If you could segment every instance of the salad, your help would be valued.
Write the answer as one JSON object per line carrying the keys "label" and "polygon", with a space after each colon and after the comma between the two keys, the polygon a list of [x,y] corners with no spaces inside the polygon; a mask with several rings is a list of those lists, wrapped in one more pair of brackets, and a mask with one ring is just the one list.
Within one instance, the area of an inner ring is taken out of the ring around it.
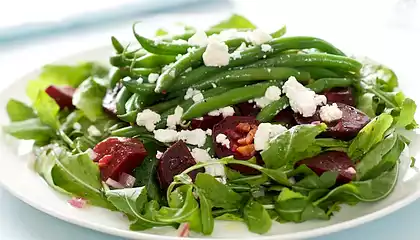
{"label": "salad", "polygon": [[161,28],[152,39],[141,35],[133,24],[133,34],[139,46],[124,45],[114,37],[110,38],[116,53],[110,57],[111,69],[94,62],[86,62],[75,65],[46,65],[37,79],[30,81],[26,89],[31,105],[12,98],[6,106],[11,123],[3,128],[6,133],[20,139],[33,141],[33,152],[36,157],[34,168],[51,188],[69,196],[71,206],[81,208],[92,205],[124,213],[130,221],[130,229],[135,231],[164,226],[172,226],[178,229],[179,236],[188,236],[190,231],[207,235],[211,234],[216,220],[244,222],[251,232],[263,234],[270,230],[273,221],[299,223],[315,219],[327,220],[340,210],[342,204],[354,205],[360,202],[375,202],[387,197],[396,186],[402,150],[411,142],[402,135],[401,129],[411,130],[418,127],[414,117],[417,104],[398,89],[398,79],[392,69],[368,59],[354,59],[330,43],[316,37],[298,36],[285,36],[285,26],[270,34],[258,28],[242,16],[233,16],[204,31],[187,26],[183,35],[172,35]]}

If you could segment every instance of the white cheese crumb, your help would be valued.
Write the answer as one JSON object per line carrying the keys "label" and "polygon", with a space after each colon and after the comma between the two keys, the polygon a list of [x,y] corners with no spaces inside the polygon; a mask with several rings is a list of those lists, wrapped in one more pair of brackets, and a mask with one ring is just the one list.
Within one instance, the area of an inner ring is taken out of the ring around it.
{"label": "white cheese crumb", "polygon": [[221,134],[221,133],[217,135],[216,138],[216,142],[219,143],[227,148],[230,148],[230,142],[226,135],[225,134]]}
{"label": "white cheese crumb", "polygon": [[174,64],[175,63],[171,63],[169,64],[168,64],[162,67],[162,70],[163,72],[167,70],[173,66]]}
{"label": "white cheese crumb", "polygon": [[93,125],[92,125],[90,126],[89,126],[87,130],[89,135],[92,136],[101,136],[101,134],[100,130]]}
{"label": "white cheese crumb", "polygon": [[281,90],[279,87],[275,86],[271,86],[267,88],[267,89],[264,96],[260,98],[254,99],[255,102],[258,107],[262,108],[268,105],[274,101],[280,100]]}
{"label": "white cheese crumb", "polygon": [[195,103],[200,102],[204,100],[204,97],[202,93],[200,91],[199,93],[194,95],[192,98],[192,99]]}
{"label": "white cheese crumb", "polygon": [[86,152],[88,155],[90,159],[94,160],[97,156],[97,154],[90,148],[89,147],[86,151]]}
{"label": "white cheese crumb", "polygon": [[156,156],[157,159],[160,159],[162,157],[163,153],[159,151],[157,151]]}
{"label": "white cheese crumb", "polygon": [[197,31],[195,34],[188,39],[188,44],[193,45],[199,46],[201,47],[205,47],[208,43],[208,38],[205,32],[203,31]]}
{"label": "white cheese crumb", "polygon": [[217,85],[215,83],[211,83],[211,84],[213,88],[217,88]]}
{"label": "white cheese crumb", "polygon": [[211,136],[212,134],[212,129],[207,129],[206,132],[207,135]]}
{"label": "white cheese crumb", "polygon": [[320,109],[320,116],[322,121],[326,122],[330,122],[335,121],[341,119],[343,114],[341,110],[338,107],[336,103],[334,103],[331,105],[322,106]]}
{"label": "white cheese crumb", "polygon": [[191,153],[194,159],[198,162],[206,162],[212,160],[211,156],[209,154],[206,150],[199,148],[195,148],[193,149],[192,149]]}
{"label": "white cheese crumb", "polygon": [[168,143],[175,142],[178,140],[178,132],[172,129],[158,129],[153,132],[154,134],[154,138],[159,141],[164,143]]}
{"label": "white cheese crumb", "polygon": [[143,78],[139,77],[136,81],[141,84],[142,82],[143,84]]}
{"label": "white cheese crumb", "polygon": [[215,110],[214,110],[208,113],[209,116],[216,116],[223,115],[223,117],[233,116],[235,112],[234,108],[229,106],[227,107],[222,108]]}
{"label": "white cheese crumb", "polygon": [[262,44],[261,46],[261,50],[264,52],[269,52],[273,50],[271,46],[272,45],[266,44]]}
{"label": "white cheese crumb", "polygon": [[168,128],[173,129],[175,129],[177,125],[181,123],[181,118],[184,112],[182,107],[178,106],[175,109],[174,114],[168,115],[167,120],[167,124]]}
{"label": "white cheese crumb", "polygon": [[203,94],[198,90],[192,88],[188,88],[184,97],[185,100],[191,99],[195,102],[199,102],[203,100],[204,98]]}
{"label": "white cheese crumb", "polygon": [[170,76],[174,78],[176,74],[176,70],[174,69],[173,69],[169,72],[169,76]]}
{"label": "white cheese crumb", "polygon": [[239,51],[234,51],[234,52],[230,54],[230,57],[235,60],[238,59],[242,58],[241,57],[241,52]]}
{"label": "white cheese crumb", "polygon": [[344,171],[351,174],[356,174],[357,173],[355,169],[352,167],[350,167],[345,170]]}
{"label": "white cheese crumb", "polygon": [[172,43],[175,44],[179,45],[188,44],[188,42],[186,40],[182,39],[175,39],[177,40],[173,40]]}
{"label": "white cheese crumb", "polygon": [[183,55],[182,54],[178,54],[176,57],[176,59],[177,61],[183,57]]}
{"label": "white cheese crumb", "polygon": [[293,111],[302,114],[303,117],[308,117],[313,116],[316,111],[318,105],[322,105],[326,103],[326,97],[322,95],[318,95],[313,91],[307,88],[297,81],[295,77],[291,76],[283,85],[283,91],[289,99],[290,105]]}
{"label": "white cheese crumb", "polygon": [[255,45],[260,45],[269,41],[272,39],[271,35],[265,32],[260,29],[256,29],[248,33],[248,37],[251,42]]}
{"label": "white cheese crumb", "polygon": [[198,117],[200,118],[195,118],[195,120],[197,120],[201,121],[205,118],[201,117]]}
{"label": "white cheese crumb", "polygon": [[159,74],[155,73],[150,73],[148,77],[148,82],[151,83],[155,83],[159,77]]}
{"label": "white cheese crumb", "polygon": [[[192,155],[197,162],[210,162],[215,161],[208,153],[206,150],[198,148],[194,148],[191,152]],[[205,166],[205,172],[210,175],[214,176],[225,177],[225,172],[224,165],[220,164],[214,164]]]}
{"label": "white cheese crumb", "polygon": [[206,139],[206,132],[201,129],[196,129],[192,130],[182,130],[182,131],[178,133],[178,139],[181,140],[185,141],[187,143],[192,145],[196,145],[199,147],[200,147],[204,146]]}
{"label": "white cheese crumb", "polygon": [[76,121],[73,125],[73,129],[76,130],[81,130],[82,128],[81,124],[77,122]]}
{"label": "white cheese crumb", "polygon": [[254,138],[254,142],[255,150],[264,150],[268,148],[270,140],[274,138],[287,130],[288,129],[279,124],[261,123],[258,127],[257,131]]}
{"label": "white cheese crumb", "polygon": [[223,42],[214,41],[210,41],[206,48],[206,49],[202,56],[205,65],[208,66],[218,67],[225,66],[229,64],[230,55],[228,51],[228,46]]}
{"label": "white cheese crumb", "polygon": [[189,47],[187,50],[188,53],[190,53],[194,52],[197,48],[195,47]]}
{"label": "white cheese crumb", "polygon": [[245,42],[240,43],[242,44],[234,51],[241,51],[239,52],[246,50],[248,48]]}
{"label": "white cheese crumb", "polygon": [[157,123],[161,120],[161,116],[157,113],[149,109],[146,109],[141,112],[137,114],[136,123],[140,126],[145,126],[146,129],[151,132],[152,131],[155,129]]}

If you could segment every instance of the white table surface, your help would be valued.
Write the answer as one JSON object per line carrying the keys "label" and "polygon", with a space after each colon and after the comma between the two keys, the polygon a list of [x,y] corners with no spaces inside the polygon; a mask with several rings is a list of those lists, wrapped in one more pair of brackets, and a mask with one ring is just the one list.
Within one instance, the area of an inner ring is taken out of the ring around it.
{"label": "white table surface", "polygon": [[[316,1],[306,0],[284,1],[271,1],[259,0],[257,1],[235,1],[228,3],[223,1],[205,8],[188,8],[180,12],[162,16],[143,17],[142,19],[155,23],[157,18],[161,24],[173,21],[195,22],[193,16],[213,12],[201,18],[200,24],[205,25],[214,21],[215,17],[226,15],[230,11],[238,12],[247,16],[260,25],[274,28],[285,22],[291,32],[303,32],[299,29],[305,29],[304,33],[323,37],[334,43],[339,42],[339,48],[352,49],[380,60],[393,67],[402,79],[408,79],[401,84],[408,95],[415,95],[418,89],[410,89],[410,81],[420,81],[418,73],[420,51],[418,47],[420,40],[420,8],[411,0],[408,6],[392,1],[373,0],[369,1],[356,0],[350,1],[326,0]],[[0,46],[1,89],[6,87],[11,81],[24,73],[61,57],[97,46],[109,45],[109,36],[113,35],[123,38],[130,37],[130,22],[125,22],[99,28],[70,33],[66,35],[59,36],[6,46]],[[93,240],[116,240],[121,238],[106,235],[76,226],[54,218],[27,205],[11,195],[0,187],[0,240],[72,240],[76,239]],[[401,239],[408,240],[420,239],[420,231],[418,227],[420,220],[420,200],[384,218],[348,230],[312,240],[380,239],[385,240]]]}

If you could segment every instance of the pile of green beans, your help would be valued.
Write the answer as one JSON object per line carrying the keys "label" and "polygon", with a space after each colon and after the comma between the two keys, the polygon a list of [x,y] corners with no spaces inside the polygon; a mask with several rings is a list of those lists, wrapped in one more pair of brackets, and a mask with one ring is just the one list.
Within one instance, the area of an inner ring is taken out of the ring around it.
{"label": "pile of green beans", "polygon": [[[133,25],[133,35],[142,48],[129,52],[126,47],[114,37],[110,38],[116,54],[110,58],[110,62],[115,68],[110,81],[110,88],[121,86],[116,98],[116,105],[117,115],[121,120],[131,123],[135,122],[137,114],[146,108],[161,114],[161,121],[157,124],[157,128],[166,128],[166,117],[174,113],[176,107],[181,106],[184,111],[182,119],[186,121],[204,116],[209,112],[223,107],[230,106],[264,96],[266,89],[270,86],[281,86],[284,81],[293,76],[304,85],[318,93],[331,88],[352,86],[359,79],[358,75],[362,65],[357,61],[348,57],[340,50],[331,44],[319,38],[302,36],[294,37],[283,37],[287,29],[284,27],[272,34],[273,39],[265,44],[270,45],[270,51],[263,51],[260,45],[253,46],[243,38],[236,38],[225,41],[230,53],[236,50],[243,42],[249,46],[241,52],[241,58],[230,59],[228,66],[218,67],[204,66],[202,56],[207,48],[189,45],[187,41],[195,32],[187,30],[184,34],[173,36],[165,36],[158,38],[147,38],[139,34]],[[289,106],[288,98],[284,96],[264,107],[256,118],[263,122],[269,122],[283,109]],[[196,103],[191,99],[183,99],[188,88],[202,91],[205,100]],[[205,32],[209,35],[219,33],[224,29],[213,29]],[[148,77],[151,73],[160,75],[152,82],[148,82]],[[308,53],[307,49],[317,49],[317,53]],[[238,31],[248,31],[248,29],[238,29]]]}

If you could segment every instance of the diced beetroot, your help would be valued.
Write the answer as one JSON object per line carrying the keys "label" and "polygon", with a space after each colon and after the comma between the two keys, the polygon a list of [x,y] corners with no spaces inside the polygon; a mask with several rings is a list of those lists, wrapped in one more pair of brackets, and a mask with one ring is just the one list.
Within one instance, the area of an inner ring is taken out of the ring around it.
{"label": "diced beetroot", "polygon": [[76,89],[70,86],[58,86],[50,85],[45,91],[50,97],[54,99],[61,109],[67,108],[69,109],[73,109],[74,107],[72,103],[72,99],[75,91],[76,91]]}
{"label": "diced beetroot", "polygon": [[223,116],[222,115],[216,116],[212,116],[206,115],[202,117],[204,119],[200,120],[196,119],[191,120],[191,126],[190,124],[191,129],[201,129],[203,130],[212,129],[214,125],[215,125],[222,120],[223,120]]}
{"label": "diced beetroot", "polygon": [[346,153],[342,152],[334,151],[324,152],[319,155],[299,161],[296,165],[298,166],[304,164],[312,170],[318,175],[322,175],[325,172],[330,171],[334,172],[338,172],[337,181],[340,183],[348,183],[353,179],[356,174],[355,165],[351,160]]}
{"label": "diced beetroot", "polygon": [[[334,122],[326,123],[328,127],[326,132],[322,135],[344,140],[349,140],[355,137],[360,130],[367,124],[368,124],[370,120],[368,116],[359,110],[351,106],[341,103],[337,103],[338,108],[343,112],[342,118]],[[319,113],[319,108],[313,117],[304,117],[299,114],[295,114],[295,119],[298,124],[309,124],[315,122],[322,122]]]}
{"label": "diced beetroot", "polygon": [[[158,164],[157,173],[158,178],[161,188],[167,189],[172,182],[174,177],[175,176],[181,173],[188,168],[196,164],[195,160],[191,154],[186,144],[181,140],[179,140],[166,150],[161,157]],[[200,168],[191,172],[188,174],[194,182],[196,175],[200,172],[204,172],[204,168]]]}
{"label": "diced beetroot", "polygon": [[[215,149],[215,153],[217,157],[221,158],[233,155],[235,159],[240,160],[247,160],[256,155],[258,160],[258,154],[255,150],[250,154],[242,155],[240,150],[241,146],[244,150],[247,150],[246,147],[253,147],[253,138],[252,138],[250,143],[242,143],[248,136],[249,132],[244,132],[237,128],[240,123],[246,123],[254,127],[253,131],[257,130],[255,128],[259,125],[259,121],[255,117],[249,116],[231,116],[226,118],[213,127],[213,144]],[[228,166],[245,174],[255,174],[259,172],[257,170],[241,165],[231,164]],[[230,144],[229,148],[221,144],[216,142],[216,138],[218,134],[225,134],[229,140]],[[262,160],[257,163],[261,164]]]}
{"label": "diced beetroot", "polygon": [[348,87],[344,87],[346,88],[333,88],[326,91],[322,94],[326,96],[328,103],[341,103],[346,104],[351,106],[355,106],[355,101],[352,88]]}
{"label": "diced beetroot", "polygon": [[123,86],[121,83],[119,83],[112,89],[108,89],[104,98],[103,97],[102,105],[106,113],[116,116],[116,111],[117,113],[116,106],[116,96]]}
{"label": "diced beetroot", "polygon": [[257,107],[255,103],[243,102],[244,103],[240,103],[236,105],[235,105],[238,110],[238,114],[241,116],[257,116],[258,114],[261,110],[259,107]]}
{"label": "diced beetroot", "polygon": [[289,107],[287,108],[282,110],[274,117],[274,121],[277,122],[278,122],[285,126],[289,128],[296,125],[296,121],[294,117],[294,113],[292,109]]}
{"label": "diced beetroot", "polygon": [[100,169],[101,173],[101,177],[104,181],[110,178],[117,181],[122,173],[126,173],[131,174],[132,171],[142,163],[144,159],[147,155],[147,152],[144,146],[140,140],[134,138],[116,137],[111,137],[104,140],[96,145],[93,150],[96,153],[95,162],[98,162]]}

